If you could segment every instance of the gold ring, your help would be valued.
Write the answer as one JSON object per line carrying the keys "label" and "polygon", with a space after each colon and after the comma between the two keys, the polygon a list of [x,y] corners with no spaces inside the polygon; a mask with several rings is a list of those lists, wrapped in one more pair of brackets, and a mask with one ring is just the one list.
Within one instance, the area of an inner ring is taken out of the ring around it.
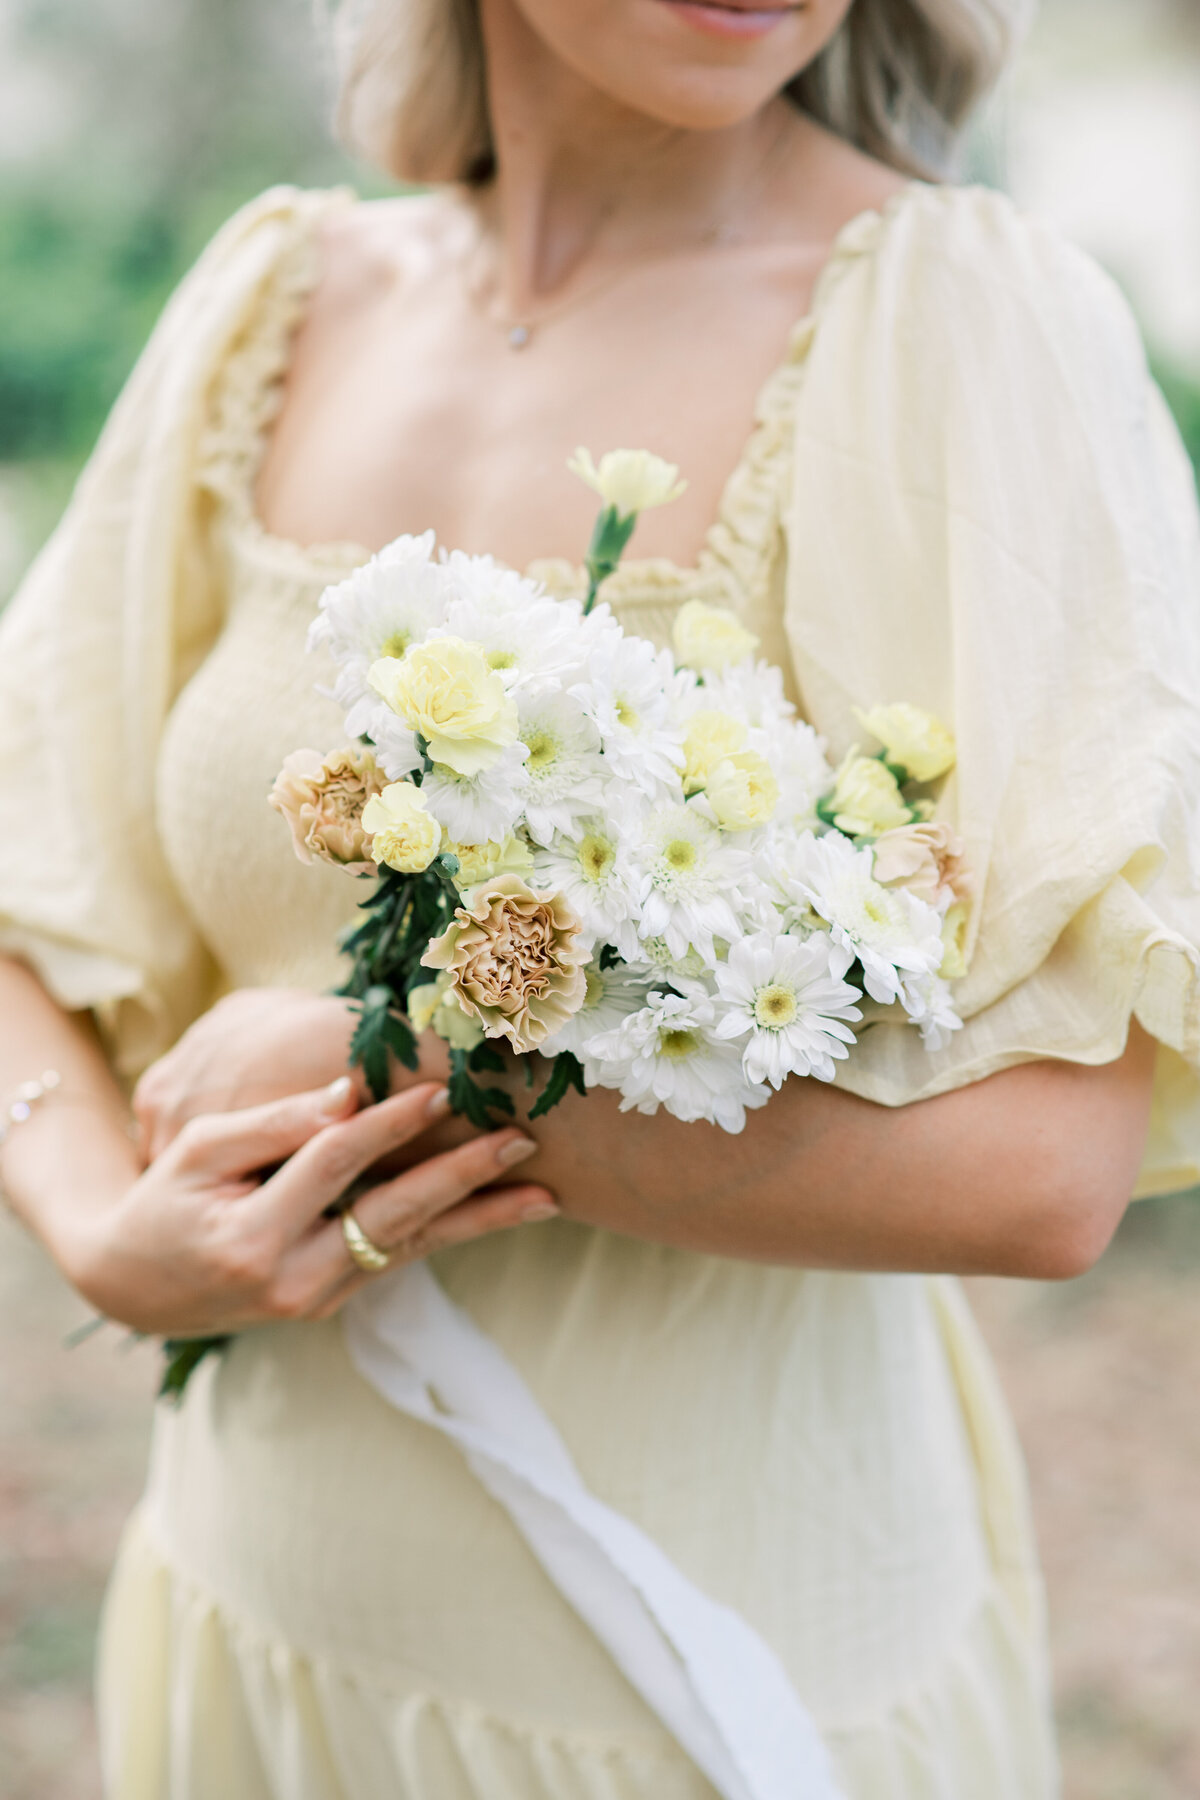
{"label": "gold ring", "polygon": [[357,1266],[365,1272],[374,1274],[380,1272],[388,1267],[391,1259],[389,1254],[376,1245],[363,1230],[350,1207],[341,1213],[341,1227],[347,1250]]}

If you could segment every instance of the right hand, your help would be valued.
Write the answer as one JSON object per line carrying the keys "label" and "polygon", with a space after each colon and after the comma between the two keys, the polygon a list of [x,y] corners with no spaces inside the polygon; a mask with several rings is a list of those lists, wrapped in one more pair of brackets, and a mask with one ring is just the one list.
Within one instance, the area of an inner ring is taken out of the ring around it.
{"label": "right hand", "polygon": [[[348,1256],[339,1220],[323,1216],[364,1173],[446,1114],[445,1089],[425,1082],[360,1111],[352,1084],[344,1077],[332,1087],[237,1111],[193,1117],[119,1201],[98,1210],[83,1241],[76,1239],[68,1273],[84,1297],[104,1315],[141,1333],[174,1337],[223,1333],[270,1321],[327,1318],[368,1279]],[[355,1216],[368,1236],[399,1263],[555,1212],[553,1197],[540,1185],[493,1186],[535,1147],[520,1131],[508,1129],[478,1137],[366,1189],[354,1203]]]}

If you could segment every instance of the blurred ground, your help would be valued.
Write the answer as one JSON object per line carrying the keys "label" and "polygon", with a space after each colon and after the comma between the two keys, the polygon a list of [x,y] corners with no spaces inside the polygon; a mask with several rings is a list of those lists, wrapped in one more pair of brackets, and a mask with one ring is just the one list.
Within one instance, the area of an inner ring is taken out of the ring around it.
{"label": "blurred ground", "polygon": [[[1068,1800],[1195,1800],[1200,1786],[1200,1430],[1200,1335],[1195,1326],[1200,1274],[1200,1202],[1186,1199],[1135,1208],[1099,1269],[1069,1288],[988,1281],[971,1283],[972,1298],[994,1350],[1028,1451],[1050,1590]],[[7,1215],[0,1213],[0,1800],[98,1800],[89,1688],[93,1633],[106,1570],[125,1514],[139,1489],[155,1360],[151,1350],[123,1351],[110,1331],[68,1353],[62,1339],[86,1314]]]}

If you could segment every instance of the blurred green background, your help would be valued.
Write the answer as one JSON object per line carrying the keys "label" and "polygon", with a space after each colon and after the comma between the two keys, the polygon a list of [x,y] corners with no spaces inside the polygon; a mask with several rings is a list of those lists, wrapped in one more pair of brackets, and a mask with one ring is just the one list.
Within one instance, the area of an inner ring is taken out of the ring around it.
{"label": "blurred green background", "polygon": [[[0,605],[59,513],[79,466],[171,287],[213,230],[242,201],[276,181],[385,187],[338,152],[327,131],[331,77],[306,0],[0,0]],[[1200,1788],[1200,1420],[1193,1398],[1200,1387],[1200,1207],[1189,1197],[1134,1208],[1098,1270],[1068,1287],[972,1282],[972,1300],[995,1355],[1026,1449],[1048,1583],[1068,1800],[1195,1800]],[[91,1651],[103,1584],[120,1528],[141,1484],[156,1358],[149,1350],[124,1356],[113,1332],[67,1354],[62,1342],[86,1313],[35,1246],[0,1208],[0,1800],[97,1800],[95,1733],[89,1694]],[[1025,55],[972,141],[970,173],[1001,185],[1096,254],[1128,292],[1195,461],[1200,459],[1200,9],[1195,0],[1047,0]]]}

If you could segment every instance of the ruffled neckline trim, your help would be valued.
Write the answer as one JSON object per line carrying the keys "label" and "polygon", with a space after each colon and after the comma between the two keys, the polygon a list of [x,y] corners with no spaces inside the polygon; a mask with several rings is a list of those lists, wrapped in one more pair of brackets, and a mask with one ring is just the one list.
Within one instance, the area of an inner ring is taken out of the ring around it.
{"label": "ruffled neckline trim", "polygon": [[[292,233],[245,328],[230,348],[218,379],[199,450],[198,482],[222,504],[234,541],[255,559],[304,581],[326,583],[371,560],[376,552],[354,540],[302,543],[269,531],[256,510],[255,490],[272,426],[279,411],[293,342],[321,273],[319,227],[333,210],[359,201],[354,189],[343,187],[299,195]],[[687,593],[743,605],[753,600],[769,578],[790,461],[792,426],[807,359],[822,317],[849,267],[877,250],[893,222],[917,197],[935,191],[928,183],[912,180],[880,207],[863,210],[841,228],[816,281],[808,310],[790,329],[782,357],[756,395],[751,431],[727,479],[696,564],[689,567],[665,558],[627,559],[606,585],[605,595],[613,604],[662,603]],[[543,558],[532,562],[525,572],[557,596],[579,594],[587,587],[584,570],[565,559]]]}

